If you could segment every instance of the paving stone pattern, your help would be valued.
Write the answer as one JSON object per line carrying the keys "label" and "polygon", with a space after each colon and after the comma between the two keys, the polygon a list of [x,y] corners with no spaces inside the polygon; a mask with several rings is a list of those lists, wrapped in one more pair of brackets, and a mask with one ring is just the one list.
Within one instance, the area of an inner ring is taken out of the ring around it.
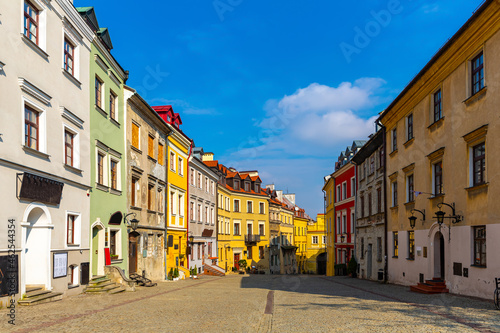
{"label": "paving stone pattern", "polygon": [[160,282],[157,287],[139,289],[135,292],[129,292],[112,295],[82,295],[66,298],[61,301],[32,307],[17,307],[16,326],[9,325],[6,308],[1,310],[0,332],[172,332],[179,331],[204,332],[500,332],[500,311],[495,310],[492,301],[482,300],[446,294],[434,295],[424,295],[410,292],[408,287],[397,286],[342,277],[254,275],[231,275],[226,277],[212,277],[204,276],[199,279],[174,282]]}

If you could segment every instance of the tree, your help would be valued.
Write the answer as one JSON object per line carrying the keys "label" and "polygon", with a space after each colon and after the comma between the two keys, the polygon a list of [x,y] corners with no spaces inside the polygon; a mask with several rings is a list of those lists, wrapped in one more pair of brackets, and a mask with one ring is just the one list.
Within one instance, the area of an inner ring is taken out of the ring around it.
{"label": "tree", "polygon": [[247,261],[243,259],[242,259],[238,261],[238,263],[241,269],[242,268],[244,271],[247,265]]}
{"label": "tree", "polygon": [[348,265],[347,269],[348,273],[349,274],[353,277],[356,277],[357,275],[357,264],[356,260],[353,256],[349,262]]}

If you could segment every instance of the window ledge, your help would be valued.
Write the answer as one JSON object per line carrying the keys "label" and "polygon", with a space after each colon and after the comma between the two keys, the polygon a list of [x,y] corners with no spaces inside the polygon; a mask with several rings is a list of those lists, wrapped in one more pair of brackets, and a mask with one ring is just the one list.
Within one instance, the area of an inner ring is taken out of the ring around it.
{"label": "window ledge", "polygon": [[147,208],[147,213],[154,214],[156,214],[156,211],[148,209]]}
{"label": "window ledge", "polygon": [[95,109],[100,112],[103,116],[107,118],[108,115],[106,111],[104,110],[99,106],[95,104],[94,105]]}
{"label": "window ledge", "polygon": [[118,264],[123,262],[123,259],[115,259],[113,260],[112,258],[111,263],[114,264]]}
{"label": "window ledge", "polygon": [[406,258],[406,260],[411,261],[415,261],[415,259],[413,258]]}
{"label": "window ledge", "polygon": [[481,268],[485,269],[488,267],[485,265],[470,265],[470,267]]}
{"label": "window ledge", "polygon": [[68,289],[72,289],[80,287],[80,285],[78,284],[74,285],[68,285]]}
{"label": "window ledge", "polygon": [[444,118],[444,116],[442,117],[438,120],[434,122],[427,127],[428,129],[432,130],[436,128],[441,126],[444,121],[445,116]]}
{"label": "window ledge", "polygon": [[415,200],[407,202],[404,204],[406,207],[413,205],[415,205]]}
{"label": "window ledge", "polygon": [[482,98],[486,94],[487,90],[487,86],[484,87],[473,95],[468,98],[462,102],[465,103],[467,107],[468,106],[472,105],[475,102]]}
{"label": "window ledge", "polygon": [[115,119],[111,117],[110,118],[111,122],[115,125],[120,128],[121,126],[121,124]]}
{"label": "window ledge", "polygon": [[122,195],[122,191],[116,189],[110,188],[110,193],[112,194],[121,196]]}
{"label": "window ledge", "polygon": [[64,163],[64,168],[68,170],[69,171],[74,172],[72,173],[82,174],[83,172],[82,170],[77,168]]}
{"label": "window ledge", "polygon": [[398,149],[394,150],[388,155],[391,157],[393,157],[398,151]]}
{"label": "window ledge", "polygon": [[102,184],[100,184],[96,182],[96,189],[98,189],[105,192],[109,192],[109,187]]}
{"label": "window ledge", "polygon": [[485,183],[481,184],[466,188],[464,189],[469,193],[475,192],[479,192],[486,191],[488,189],[489,183]]}
{"label": "window ledge", "polygon": [[399,257],[397,256],[393,256],[391,257],[397,259]]}
{"label": "window ledge", "polygon": [[75,77],[70,73],[63,68],[62,71],[65,77],[66,77],[76,85],[79,87],[81,87],[82,83]]}
{"label": "window ledge", "polygon": [[142,208],[134,206],[130,206],[130,209],[140,211],[142,211]]}
{"label": "window ledge", "polygon": [[412,138],[408,140],[403,144],[405,148],[407,148],[414,142],[415,138],[414,136],[413,138]]}
{"label": "window ledge", "polygon": [[35,156],[49,160],[50,159],[50,155],[47,154],[38,150],[31,148],[27,146],[23,145],[23,148],[25,152]]}
{"label": "window ledge", "polygon": [[46,60],[48,61],[49,56],[42,48],[32,41],[22,33],[21,32],[22,39],[25,43],[41,56]]}
{"label": "window ledge", "polygon": [[445,197],[445,193],[441,193],[443,194],[432,195],[432,196],[428,198],[429,200],[440,199],[444,198]]}
{"label": "window ledge", "polygon": [[148,155],[148,160],[150,160],[155,163],[158,161],[152,157]]}
{"label": "window ledge", "polygon": [[131,150],[132,150],[142,155],[142,151],[134,146],[132,145],[130,145]]}

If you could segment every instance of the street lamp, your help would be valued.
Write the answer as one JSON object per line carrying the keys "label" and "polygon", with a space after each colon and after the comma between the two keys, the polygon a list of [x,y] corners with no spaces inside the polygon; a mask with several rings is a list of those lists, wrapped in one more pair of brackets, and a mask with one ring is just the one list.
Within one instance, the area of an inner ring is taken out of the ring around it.
{"label": "street lamp", "polygon": [[189,241],[191,245],[192,247],[194,243],[194,237],[195,236],[191,235],[187,238],[189,238]]}
{"label": "street lamp", "polygon": [[423,221],[425,221],[425,210],[421,211],[416,209],[413,209],[411,210],[412,216],[409,217],[410,225],[411,228],[414,229],[416,224],[417,217],[414,216],[414,213],[417,212],[421,213],[423,216]]}
{"label": "street lamp", "polygon": [[[437,205],[437,206],[440,210],[434,214],[436,214],[437,221],[440,226],[444,223],[444,219],[447,218],[452,219],[451,223],[455,224],[460,222],[464,219],[462,215],[457,215],[455,209],[455,203],[449,204],[442,202]],[[452,214],[449,216],[444,216],[447,214],[443,211],[442,210],[442,206],[444,205],[450,207],[452,210]]]}
{"label": "street lamp", "polygon": [[[138,228],[139,220],[135,219],[136,215],[135,213],[130,213],[126,215],[125,215],[124,219],[127,225],[129,225],[132,229],[134,231]],[[129,217],[130,215],[134,215],[134,216],[129,222],[127,219],[128,215]]]}
{"label": "street lamp", "polygon": [[340,239],[341,237],[341,243],[343,243],[345,238],[346,238],[345,234],[341,234]]}
{"label": "street lamp", "polygon": [[414,229],[416,223],[417,217],[416,217],[412,215],[412,216],[409,217],[410,225],[411,229]]}

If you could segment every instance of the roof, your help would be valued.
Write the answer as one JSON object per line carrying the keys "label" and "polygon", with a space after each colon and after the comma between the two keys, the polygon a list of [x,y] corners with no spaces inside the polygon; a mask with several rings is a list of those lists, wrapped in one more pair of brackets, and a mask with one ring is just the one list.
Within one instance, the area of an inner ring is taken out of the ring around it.
{"label": "roof", "polygon": [[382,112],[377,121],[381,121],[388,113],[402,98],[429,70],[445,52],[449,50],[450,48],[465,32],[478,18],[494,0],[485,0],[483,4],[477,9],[469,19],[448,41],[445,45],[441,47],[431,59],[424,67],[410,82],[403,90],[383,112]]}
{"label": "roof", "polygon": [[383,130],[381,129],[371,137],[369,141],[356,153],[352,159],[353,162],[359,165],[360,164],[376,151],[377,149],[383,145]]}

